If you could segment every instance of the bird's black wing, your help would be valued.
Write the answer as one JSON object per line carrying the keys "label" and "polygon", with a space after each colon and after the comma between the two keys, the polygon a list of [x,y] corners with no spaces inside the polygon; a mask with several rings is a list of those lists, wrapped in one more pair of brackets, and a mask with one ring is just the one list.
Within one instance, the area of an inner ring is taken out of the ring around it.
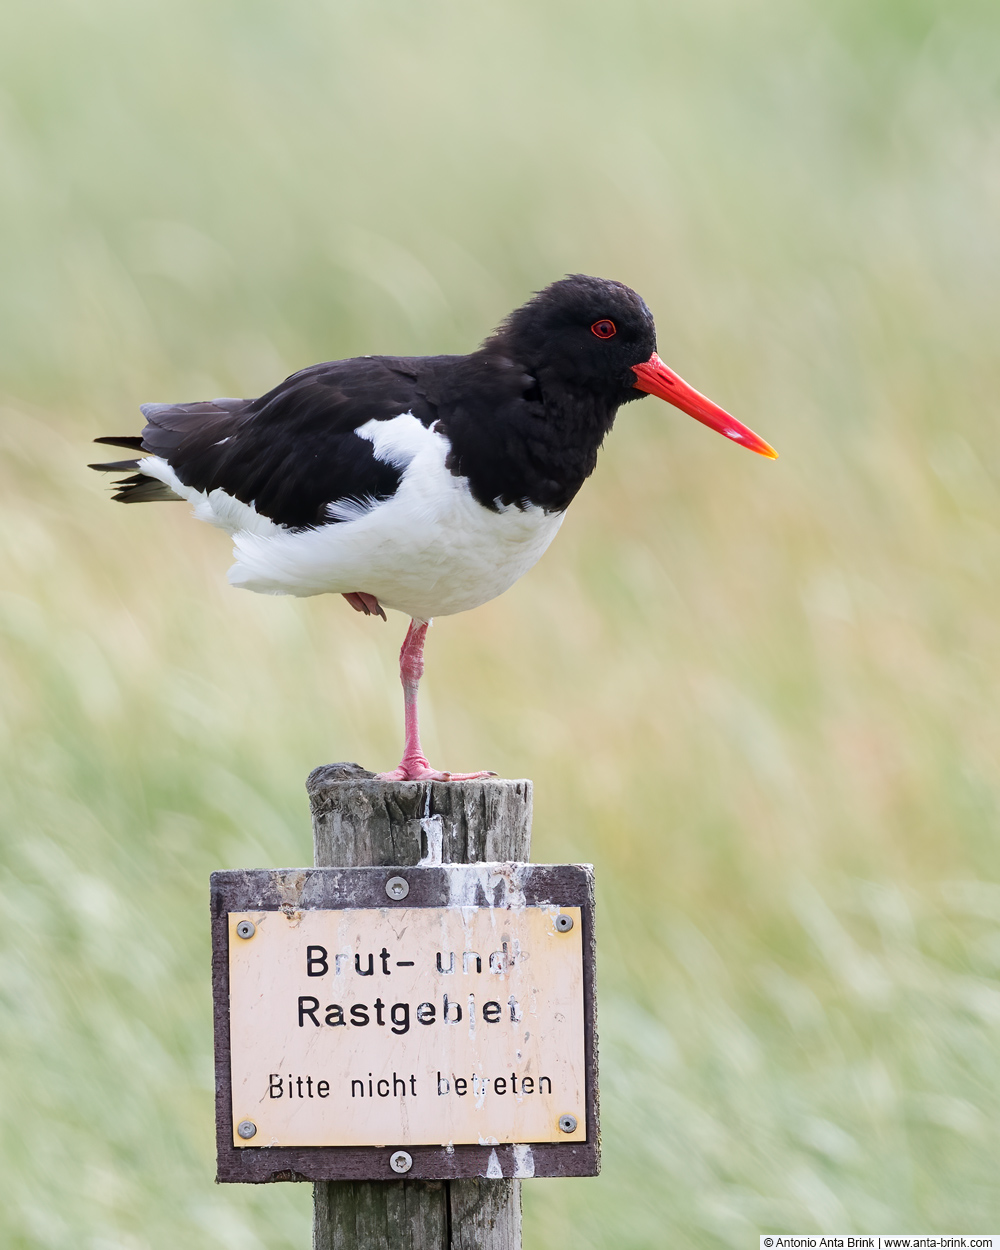
{"label": "bird's black wing", "polygon": [[[207,492],[219,488],[283,526],[304,527],[332,523],[326,505],[343,500],[385,499],[393,494],[401,478],[400,468],[376,459],[371,441],[354,432],[370,420],[387,420],[409,412],[429,426],[438,415],[417,377],[426,362],[384,357],[365,357],[318,364],[292,375],[268,393],[253,400],[225,399],[189,404],[147,404],[141,408],[148,422],[141,437],[141,450],[164,458],[185,485]],[[121,483],[117,498],[126,502],[177,497],[165,486],[139,472]],[[121,461],[92,467],[113,470],[137,468],[140,461]],[[127,437],[96,440],[133,448],[136,440]]]}

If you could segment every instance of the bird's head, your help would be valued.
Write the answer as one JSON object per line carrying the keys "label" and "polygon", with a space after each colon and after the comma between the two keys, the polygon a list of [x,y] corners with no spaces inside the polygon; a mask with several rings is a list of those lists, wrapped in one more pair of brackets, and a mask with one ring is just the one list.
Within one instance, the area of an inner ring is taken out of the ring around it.
{"label": "bird's head", "polygon": [[614,406],[651,394],[658,396],[725,436],[762,455],[776,459],[777,453],[762,439],[681,379],[657,356],[655,326],[649,308],[635,291],[619,282],[579,274],[569,276],[546,287],[508,317],[486,345],[495,344],[538,379],[543,394],[554,386],[570,391],[585,391],[599,396]]}

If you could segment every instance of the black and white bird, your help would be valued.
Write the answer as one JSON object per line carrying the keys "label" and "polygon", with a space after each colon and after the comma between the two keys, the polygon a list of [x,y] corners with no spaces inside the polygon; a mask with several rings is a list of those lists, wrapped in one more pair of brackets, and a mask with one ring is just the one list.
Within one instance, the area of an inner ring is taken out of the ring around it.
{"label": "black and white bird", "polygon": [[595,467],[599,450],[620,406],[651,392],[739,444],[774,459],[771,446],[679,378],[658,358],[653,318],[642,298],[622,283],[574,274],[536,294],[469,355],[405,358],[374,356],[328,362],[302,369],[259,398],[141,406],[147,423],[141,435],[96,439],[144,455],[91,468],[132,474],[116,483],[118,502],[188,500],[196,517],[229,532],[235,545],[230,584],[265,594],[305,596],[339,592],[358,611],[383,617],[389,608],[412,618],[399,658],[405,705],[405,750],[398,768],[382,777],[392,780],[463,780],[492,775],[447,773],[431,769],[420,744],[416,702],[426,633],[432,618],[470,610],[503,593],[536,563],[552,541],[572,500]]}

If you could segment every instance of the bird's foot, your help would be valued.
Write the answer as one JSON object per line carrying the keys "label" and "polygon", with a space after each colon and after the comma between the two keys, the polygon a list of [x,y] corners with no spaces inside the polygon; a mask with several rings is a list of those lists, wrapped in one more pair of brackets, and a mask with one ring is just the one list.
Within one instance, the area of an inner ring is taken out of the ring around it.
{"label": "bird's foot", "polygon": [[377,779],[384,781],[437,781],[441,782],[478,780],[498,776],[494,771],[481,771],[470,773],[451,773],[432,769],[424,758],[408,760],[404,759],[396,769],[390,772],[378,774]]}
{"label": "bird's foot", "polygon": [[363,592],[343,593],[343,596],[354,609],[367,615],[376,615],[386,620],[385,613],[376,596]]}

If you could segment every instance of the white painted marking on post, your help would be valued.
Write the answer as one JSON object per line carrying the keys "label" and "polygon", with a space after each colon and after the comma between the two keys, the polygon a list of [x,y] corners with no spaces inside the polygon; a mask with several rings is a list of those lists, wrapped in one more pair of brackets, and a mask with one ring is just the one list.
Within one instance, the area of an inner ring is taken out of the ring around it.
{"label": "white painted marking on post", "polygon": [[531,1146],[527,1144],[514,1144],[513,1149],[515,1164],[514,1177],[518,1179],[530,1178],[534,1176],[534,1160]]}
{"label": "white painted marking on post", "polygon": [[419,824],[427,839],[427,854],[417,862],[419,867],[433,867],[442,865],[443,835],[443,818],[439,815],[421,817]]}

